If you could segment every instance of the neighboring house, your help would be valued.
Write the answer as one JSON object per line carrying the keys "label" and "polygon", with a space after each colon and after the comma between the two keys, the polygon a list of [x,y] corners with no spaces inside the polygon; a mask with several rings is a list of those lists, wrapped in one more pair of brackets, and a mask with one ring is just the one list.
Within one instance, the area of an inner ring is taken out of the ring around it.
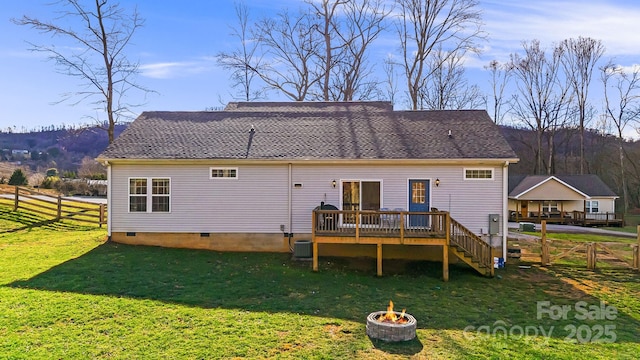
{"label": "neighboring house", "polygon": [[[110,238],[115,242],[231,251],[257,251],[288,252],[292,241],[310,238],[312,231],[312,211],[323,203],[347,210],[377,210],[381,208],[428,211],[434,208],[449,212],[451,217],[502,251],[506,253],[508,165],[517,161],[516,155],[486,112],[481,110],[441,111],[394,111],[389,102],[265,102],[261,103],[230,103],[224,111],[170,112],[143,112],[97,159],[108,166],[108,228]],[[387,253],[391,257],[427,257],[429,252],[410,247]],[[489,235],[489,214],[497,214],[495,231]],[[336,254],[359,254],[355,246],[344,253],[335,248]]]}
{"label": "neighboring house", "polygon": [[514,175],[509,177],[509,201],[510,221],[536,221],[545,220],[558,223],[577,223],[593,225],[601,223],[622,224],[622,218],[615,213],[615,200],[619,197],[596,175]]}

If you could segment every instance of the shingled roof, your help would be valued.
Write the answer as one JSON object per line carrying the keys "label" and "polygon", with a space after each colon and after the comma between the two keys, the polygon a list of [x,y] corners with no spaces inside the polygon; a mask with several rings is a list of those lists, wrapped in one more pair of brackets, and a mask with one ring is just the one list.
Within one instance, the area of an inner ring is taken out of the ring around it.
{"label": "shingled roof", "polygon": [[222,111],[174,112],[144,112],[100,155],[101,159],[306,159],[330,160],[351,159],[502,159],[514,161],[518,158],[485,110],[407,111],[394,111],[389,102],[276,102],[253,102],[249,103],[231,103]]}
{"label": "shingled roof", "polygon": [[553,177],[590,197],[618,197],[597,175],[591,174],[585,175],[531,175],[527,176],[523,175],[517,175],[509,176],[509,197],[515,197],[529,190]]}

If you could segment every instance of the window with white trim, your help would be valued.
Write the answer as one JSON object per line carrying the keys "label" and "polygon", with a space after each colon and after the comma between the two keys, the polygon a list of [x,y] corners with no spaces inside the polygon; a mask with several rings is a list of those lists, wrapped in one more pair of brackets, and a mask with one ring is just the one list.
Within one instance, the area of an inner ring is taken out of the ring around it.
{"label": "window with white trim", "polygon": [[210,179],[237,179],[238,177],[238,168],[222,167],[211,167],[210,170]]}
{"label": "window with white trim", "polygon": [[129,212],[170,212],[170,178],[129,178]]}
{"label": "window with white trim", "polygon": [[587,200],[585,203],[585,212],[590,213],[598,213],[599,211],[599,201],[597,200]]}
{"label": "window with white trim", "polygon": [[542,208],[543,211],[550,212],[558,212],[558,201],[543,201]]}
{"label": "window with white trim", "polygon": [[493,169],[483,169],[480,168],[476,169],[464,169],[464,176],[466,180],[492,180],[493,178]]}

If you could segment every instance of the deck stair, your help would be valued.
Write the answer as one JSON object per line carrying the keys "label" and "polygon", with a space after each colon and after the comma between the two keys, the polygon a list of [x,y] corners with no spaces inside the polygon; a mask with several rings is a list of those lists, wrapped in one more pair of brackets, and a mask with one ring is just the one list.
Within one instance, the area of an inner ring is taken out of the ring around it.
{"label": "deck stair", "polygon": [[481,274],[490,277],[494,276],[493,258],[491,248],[489,244],[459,223],[452,218],[450,218],[451,223],[449,243],[449,251],[465,263],[470,266]]}

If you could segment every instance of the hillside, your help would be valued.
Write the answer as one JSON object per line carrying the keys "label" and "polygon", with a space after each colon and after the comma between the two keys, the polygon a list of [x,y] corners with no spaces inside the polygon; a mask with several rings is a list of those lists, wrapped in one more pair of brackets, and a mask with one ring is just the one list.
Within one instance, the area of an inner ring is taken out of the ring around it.
{"label": "hillside", "polygon": [[[0,165],[0,176],[8,169],[12,169],[16,165],[20,165],[31,171],[38,171],[43,168],[55,167],[62,173],[68,171],[75,172],[80,165],[83,158],[87,157],[94,158],[102,152],[108,144],[108,138],[106,132],[98,128],[68,129],[61,129],[22,133],[16,133],[0,132],[0,147],[2,154]],[[117,136],[125,129],[127,125],[118,125],[115,132]],[[26,149],[27,156],[19,152]]]}

